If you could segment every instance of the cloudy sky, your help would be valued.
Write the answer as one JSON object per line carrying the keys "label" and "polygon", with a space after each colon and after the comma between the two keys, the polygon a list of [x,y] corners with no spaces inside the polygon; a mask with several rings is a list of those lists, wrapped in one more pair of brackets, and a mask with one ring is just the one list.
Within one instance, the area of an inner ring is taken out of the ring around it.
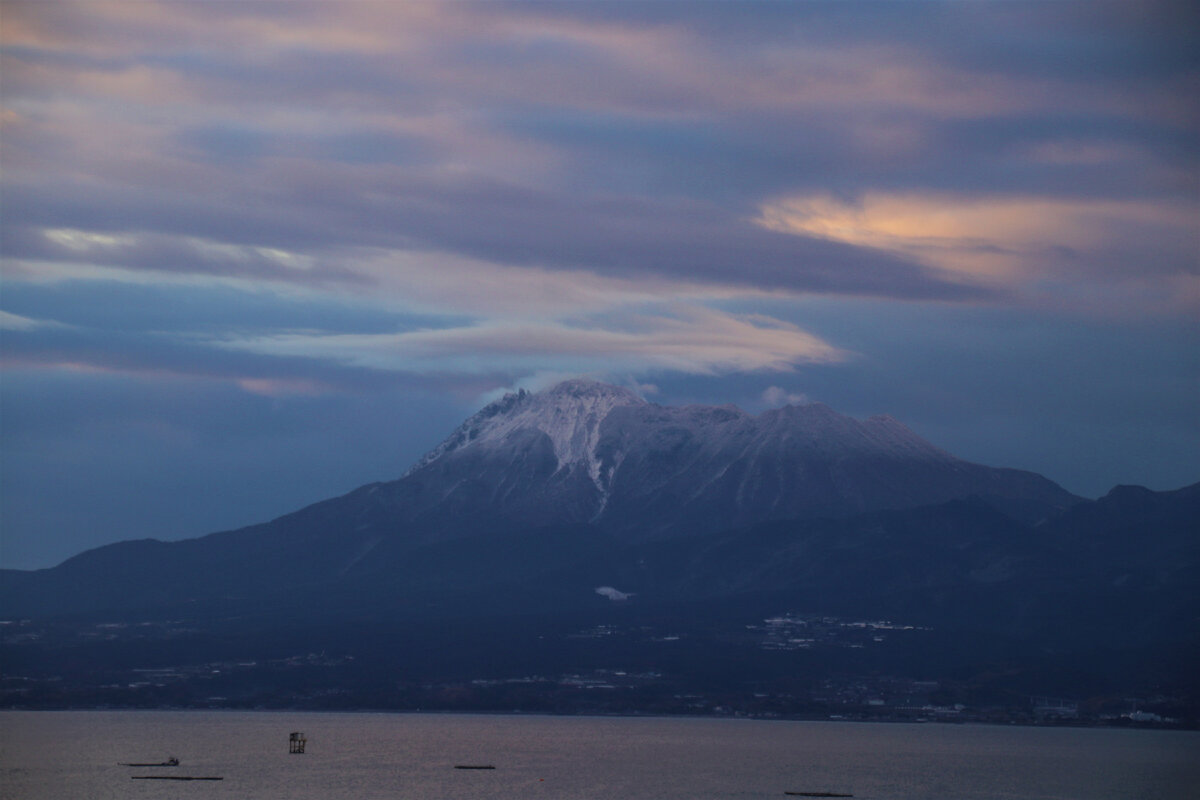
{"label": "cloudy sky", "polygon": [[733,402],[752,412],[787,402],[822,401],[854,417],[889,412],[938,445],[973,461],[1040,471],[1078,494],[1097,497],[1119,482],[1169,489],[1200,480],[1200,19],[1192,2],[811,2],[200,2],[1,1],[2,117],[0,564],[45,567],[88,547],[124,538],[176,538],[259,522],[372,481],[394,478],[491,397],[584,373],[636,388],[656,403]]}

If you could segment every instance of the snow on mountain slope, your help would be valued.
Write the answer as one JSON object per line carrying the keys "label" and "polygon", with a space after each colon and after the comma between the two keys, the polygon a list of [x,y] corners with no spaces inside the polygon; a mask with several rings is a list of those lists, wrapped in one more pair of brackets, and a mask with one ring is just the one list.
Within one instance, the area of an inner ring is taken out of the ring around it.
{"label": "snow on mountain slope", "polygon": [[469,446],[494,448],[503,446],[513,433],[526,429],[539,430],[550,438],[560,468],[583,463],[598,489],[602,489],[600,475],[601,466],[596,456],[601,423],[615,407],[645,405],[645,401],[626,389],[585,379],[573,379],[536,394],[522,391],[493,402],[462,424],[452,435],[409,470],[410,474],[447,454]]}
{"label": "snow on mountain slope", "polygon": [[589,380],[572,380],[538,393],[513,393],[476,413],[409,471],[396,487],[397,508],[405,506],[436,528],[446,513],[482,525],[498,518],[528,524],[593,523],[607,530],[640,537],[719,529],[790,517],[843,516],[873,509],[913,507],[976,494],[1033,517],[1075,502],[1069,494],[1039,475],[967,463],[937,448],[894,419],[883,415],[860,421],[820,404],[789,406],[752,415],[730,405],[669,407],[648,403],[627,390]]}

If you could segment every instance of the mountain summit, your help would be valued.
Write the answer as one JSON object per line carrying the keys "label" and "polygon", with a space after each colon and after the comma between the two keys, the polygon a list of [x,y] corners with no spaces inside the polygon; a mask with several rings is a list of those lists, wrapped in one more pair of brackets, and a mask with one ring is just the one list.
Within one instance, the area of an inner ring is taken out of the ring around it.
{"label": "mountain summit", "polygon": [[426,535],[442,539],[459,526],[591,523],[623,536],[643,538],[706,532],[773,519],[846,515],[880,509],[914,507],[977,494],[1011,515],[1034,518],[1069,507],[1076,499],[1040,475],[971,464],[940,450],[891,417],[881,415],[860,422],[821,404],[791,405],[753,416],[733,406],[668,407],[649,403],[625,389],[593,381],[571,380],[537,393],[511,393],[475,414],[396,482],[379,485],[379,491]]}
{"label": "mountain summit", "polygon": [[600,467],[596,454],[601,424],[611,411],[622,406],[645,405],[645,401],[626,389],[585,379],[573,379],[536,394],[521,390],[492,403],[468,419],[443,442],[409,470],[406,476],[417,472],[434,461],[468,447],[502,448],[510,436],[521,429],[536,429],[549,437],[559,469],[580,464],[586,465],[589,475],[601,491]]}

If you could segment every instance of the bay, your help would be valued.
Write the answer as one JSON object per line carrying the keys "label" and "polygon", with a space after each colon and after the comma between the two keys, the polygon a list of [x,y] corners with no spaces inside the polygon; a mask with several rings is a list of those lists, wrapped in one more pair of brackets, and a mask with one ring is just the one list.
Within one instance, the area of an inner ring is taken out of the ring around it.
{"label": "bay", "polygon": [[[130,711],[10,712],[0,713],[0,797],[24,800],[47,798],[252,798],[293,800],[479,798],[615,799],[784,797],[784,791],[837,792],[871,800],[1039,798],[1043,800],[1193,799],[1200,794],[1200,732],[1173,731],[675,718],[268,712]],[[130,768],[117,762],[164,760],[171,755],[182,761],[176,768]],[[220,776],[222,781],[130,780],[133,775]],[[301,730],[309,737],[305,755],[288,754],[288,735]],[[456,770],[454,765],[494,765],[492,770]]]}

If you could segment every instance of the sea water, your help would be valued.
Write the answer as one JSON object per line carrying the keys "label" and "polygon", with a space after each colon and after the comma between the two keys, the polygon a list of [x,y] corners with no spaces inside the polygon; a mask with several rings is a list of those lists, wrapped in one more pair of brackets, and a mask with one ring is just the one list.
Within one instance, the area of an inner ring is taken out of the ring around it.
{"label": "sea water", "polygon": [[[968,725],[765,721],[724,719],[405,714],[154,711],[0,712],[0,797],[19,799],[108,798],[245,798],[289,800],[495,798],[630,800],[673,798],[779,798],[787,791],[844,793],[868,800],[1043,798],[1047,800],[1168,800],[1200,797],[1200,733],[1114,729],[1035,728]],[[118,762],[164,761],[171,756],[181,759],[178,768],[119,767]],[[308,741],[304,755],[288,754],[288,737],[292,731],[303,731]],[[222,777],[221,781],[132,780],[135,775]],[[492,765],[494,769],[455,769],[455,765]]]}

